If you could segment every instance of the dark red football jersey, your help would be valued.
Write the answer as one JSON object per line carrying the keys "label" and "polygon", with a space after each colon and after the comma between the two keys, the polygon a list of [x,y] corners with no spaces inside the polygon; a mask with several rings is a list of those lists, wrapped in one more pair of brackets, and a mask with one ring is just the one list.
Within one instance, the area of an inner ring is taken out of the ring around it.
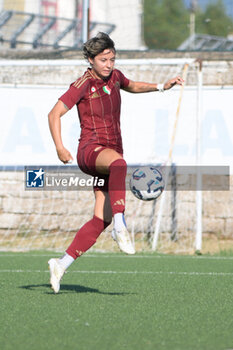
{"label": "dark red football jersey", "polygon": [[120,124],[120,118],[121,102],[120,89],[128,86],[129,81],[119,70],[114,69],[109,77],[104,80],[96,78],[92,73],[90,67],[84,74],[84,75],[71,84],[70,88],[59,99],[70,109],[76,104],[78,110],[81,128],[80,147],[82,147],[88,144],[99,144],[117,150],[118,152],[123,153],[122,146],[122,142]]}

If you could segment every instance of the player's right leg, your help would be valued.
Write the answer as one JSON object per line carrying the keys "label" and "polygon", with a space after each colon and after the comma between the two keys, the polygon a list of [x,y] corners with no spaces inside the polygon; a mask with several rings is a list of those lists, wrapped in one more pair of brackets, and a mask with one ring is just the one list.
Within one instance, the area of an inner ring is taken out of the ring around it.
{"label": "player's right leg", "polygon": [[108,188],[109,200],[111,207],[114,220],[114,227],[112,233],[112,237],[117,243],[120,249],[124,252],[128,254],[135,254],[135,250],[131,241],[129,233],[127,229],[124,217],[125,205],[125,195],[126,191],[125,186],[125,182],[127,170],[127,165],[121,154],[120,154],[114,150],[106,148],[106,149],[101,150],[96,159],[96,170],[100,173],[107,174],[109,175],[108,182]]}

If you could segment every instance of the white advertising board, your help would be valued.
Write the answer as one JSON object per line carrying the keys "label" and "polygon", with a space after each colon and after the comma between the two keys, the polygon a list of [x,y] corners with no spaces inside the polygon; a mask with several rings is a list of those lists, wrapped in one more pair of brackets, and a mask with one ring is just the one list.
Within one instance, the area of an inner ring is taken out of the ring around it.
{"label": "white advertising board", "polygon": [[[0,165],[56,165],[61,164],[57,157],[54,145],[49,131],[47,115],[57,100],[65,91],[66,87],[57,88],[49,86],[26,86],[14,87],[1,85],[0,90],[1,97],[0,160]],[[177,110],[180,91],[178,87],[163,93],[133,94],[122,92],[122,106],[121,121],[125,158],[128,164],[149,163],[166,160],[168,155],[170,142]],[[233,115],[232,106],[233,86],[222,89],[218,87],[204,87],[202,91],[201,126],[201,164],[206,165],[231,165],[231,174],[233,170]],[[186,87],[182,98],[173,153],[173,161],[179,165],[194,165],[196,161],[196,127],[197,105],[197,92],[195,87]],[[76,106],[62,118],[62,136],[65,147],[71,151],[74,158],[76,154],[80,130]]]}

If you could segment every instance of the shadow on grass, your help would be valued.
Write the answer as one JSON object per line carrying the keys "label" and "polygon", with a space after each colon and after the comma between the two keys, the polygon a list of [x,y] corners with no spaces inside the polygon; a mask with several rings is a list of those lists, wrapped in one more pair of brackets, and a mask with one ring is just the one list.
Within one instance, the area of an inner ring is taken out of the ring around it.
{"label": "shadow on grass", "polygon": [[[68,292],[79,293],[93,293],[105,295],[110,295],[115,296],[113,295],[122,296],[131,294],[133,293],[111,292],[105,292],[95,288],[92,288],[80,285],[64,284],[62,284],[60,289],[59,294],[70,293]],[[44,288],[51,290],[50,285],[48,284],[40,284],[36,285],[28,285],[18,287],[20,288],[32,291],[39,291],[39,289]],[[45,291],[44,293],[47,294],[54,294],[54,292]]]}

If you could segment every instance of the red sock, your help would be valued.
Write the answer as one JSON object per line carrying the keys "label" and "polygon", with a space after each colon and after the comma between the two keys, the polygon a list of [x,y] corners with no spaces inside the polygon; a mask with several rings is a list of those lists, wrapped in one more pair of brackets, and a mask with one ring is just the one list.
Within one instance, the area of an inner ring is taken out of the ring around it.
{"label": "red sock", "polygon": [[113,215],[117,213],[122,212],[123,213],[125,209],[125,181],[127,170],[127,165],[124,159],[118,159],[111,163],[111,164],[109,168],[110,173],[109,174],[109,181],[108,185],[110,201],[111,203],[112,213]]}
{"label": "red sock", "polygon": [[106,222],[96,216],[93,216],[93,218],[81,227],[79,231],[77,233],[74,239],[66,251],[67,253],[75,259],[80,256],[90,248],[96,241],[96,240],[101,233],[110,223],[111,222]]}

